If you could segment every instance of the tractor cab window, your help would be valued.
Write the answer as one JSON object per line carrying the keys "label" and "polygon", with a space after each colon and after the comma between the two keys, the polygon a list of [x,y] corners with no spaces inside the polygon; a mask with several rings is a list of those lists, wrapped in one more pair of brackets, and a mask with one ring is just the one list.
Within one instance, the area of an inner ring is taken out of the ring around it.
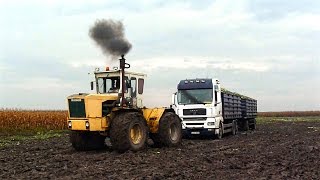
{"label": "tractor cab window", "polygon": [[132,77],[131,80],[131,93],[132,97],[136,97],[137,92],[136,89],[137,85],[137,81],[135,77]]}
{"label": "tractor cab window", "polygon": [[98,93],[118,93],[120,88],[120,77],[106,77],[102,78],[98,78],[97,83],[97,89]]}
{"label": "tractor cab window", "polygon": [[138,94],[143,94],[144,80],[145,79],[139,78],[138,81]]}

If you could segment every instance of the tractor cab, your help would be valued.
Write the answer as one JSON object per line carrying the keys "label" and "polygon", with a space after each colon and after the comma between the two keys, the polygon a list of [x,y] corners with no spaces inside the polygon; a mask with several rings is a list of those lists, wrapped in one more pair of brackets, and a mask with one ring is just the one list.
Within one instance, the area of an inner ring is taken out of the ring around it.
{"label": "tractor cab", "polygon": [[[143,108],[143,103],[142,99],[144,84],[144,80],[146,76],[145,74],[125,71],[124,77],[121,70],[109,70],[106,67],[106,71],[99,71],[98,69],[94,72],[95,76],[95,81],[96,93],[101,95],[116,96],[122,97],[122,93],[124,98],[123,105],[124,107],[137,108]],[[94,90],[94,84],[92,81],[91,85],[91,89]],[[122,76],[124,80],[122,84]]]}

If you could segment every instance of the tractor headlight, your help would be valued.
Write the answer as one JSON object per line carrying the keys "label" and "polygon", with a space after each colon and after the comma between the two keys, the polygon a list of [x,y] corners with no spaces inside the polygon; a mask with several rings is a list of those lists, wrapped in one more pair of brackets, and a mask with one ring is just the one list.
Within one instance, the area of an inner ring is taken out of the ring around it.
{"label": "tractor headlight", "polygon": [[85,122],[86,129],[89,129],[90,125],[88,121]]}
{"label": "tractor headlight", "polygon": [[72,126],[72,122],[70,120],[68,123],[68,128],[71,128]]}
{"label": "tractor headlight", "polygon": [[207,125],[210,126],[214,126],[215,124],[215,122],[208,122]]}

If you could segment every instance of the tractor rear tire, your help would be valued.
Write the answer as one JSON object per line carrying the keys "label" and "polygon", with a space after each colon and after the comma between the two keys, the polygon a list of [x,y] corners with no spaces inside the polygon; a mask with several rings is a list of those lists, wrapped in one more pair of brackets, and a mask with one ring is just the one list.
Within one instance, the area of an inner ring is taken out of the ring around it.
{"label": "tractor rear tire", "polygon": [[92,132],[73,131],[72,131],[70,135],[70,140],[74,149],[78,151],[82,151],[95,150],[103,149],[105,146],[105,139],[106,137],[99,134],[100,133]]}
{"label": "tractor rear tire", "polygon": [[145,148],[147,140],[147,127],[146,122],[142,114],[138,112],[125,112],[118,114],[112,121],[110,129],[110,139],[112,146],[113,149],[121,153],[122,153],[128,150],[137,151],[138,151]]}
{"label": "tractor rear tire", "polygon": [[171,112],[166,112],[161,118],[159,122],[159,124],[158,133],[156,133],[150,134],[151,139],[153,140],[155,148],[156,147],[171,147],[176,146],[180,144],[182,139],[182,127],[181,122],[178,116],[175,114]]}

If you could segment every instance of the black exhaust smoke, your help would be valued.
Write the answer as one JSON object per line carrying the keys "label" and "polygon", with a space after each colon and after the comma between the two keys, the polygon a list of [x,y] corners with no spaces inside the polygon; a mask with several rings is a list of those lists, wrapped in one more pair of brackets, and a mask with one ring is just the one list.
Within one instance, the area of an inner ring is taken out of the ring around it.
{"label": "black exhaust smoke", "polygon": [[105,55],[110,55],[114,58],[123,55],[127,54],[130,50],[132,46],[130,42],[125,38],[124,33],[124,27],[121,21],[114,21],[110,19],[108,20],[103,19],[101,20],[97,20],[94,25],[94,26],[90,28],[89,35],[102,49]]}

